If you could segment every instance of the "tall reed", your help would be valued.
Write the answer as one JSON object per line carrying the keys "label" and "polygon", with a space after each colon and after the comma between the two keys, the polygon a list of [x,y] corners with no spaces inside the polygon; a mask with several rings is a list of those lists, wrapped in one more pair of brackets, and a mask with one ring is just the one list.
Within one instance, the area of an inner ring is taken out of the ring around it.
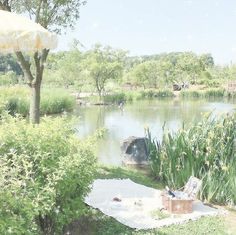
{"label": "tall reed", "polygon": [[151,135],[149,131],[147,131],[150,163],[154,175],[162,180],[171,187],[176,188],[182,187],[187,182],[188,178],[192,175],[202,179],[203,183],[200,194],[200,198],[208,201],[226,204],[236,204],[236,141],[236,120],[234,115],[228,115],[216,119],[209,115],[197,124],[187,129],[184,127],[175,134],[165,131],[162,142],[161,143],[155,140]]}

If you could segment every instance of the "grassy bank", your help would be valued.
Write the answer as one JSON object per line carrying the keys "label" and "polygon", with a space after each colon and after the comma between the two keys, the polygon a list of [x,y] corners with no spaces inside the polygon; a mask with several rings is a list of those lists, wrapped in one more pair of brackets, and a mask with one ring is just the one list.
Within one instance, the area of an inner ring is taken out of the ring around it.
{"label": "grassy bank", "polygon": [[236,98],[236,92],[230,92],[226,90],[223,88],[206,88],[208,89],[200,90],[183,90],[180,92],[180,96],[184,98],[218,98],[216,97],[223,98]]}
{"label": "grassy bank", "polygon": [[[25,87],[21,87],[15,86],[17,87],[4,87],[0,88],[0,113],[4,110],[8,111],[10,114],[14,114],[18,113],[24,116],[27,116],[29,112],[30,94],[30,90]],[[73,96],[72,96],[64,90],[60,89],[43,89],[41,93],[41,105],[40,109],[41,115],[48,114],[55,114],[60,113],[64,111],[72,111],[75,106],[75,100]]]}
{"label": "grassy bank", "polygon": [[[103,96],[102,101],[107,104],[118,104],[122,102],[130,102],[145,99],[149,99],[174,97],[174,93],[169,89],[157,90],[159,89],[146,89],[146,90],[126,91],[117,91],[113,93]],[[88,98],[88,101],[92,103],[99,103],[100,101],[98,96],[92,96]]]}
{"label": "grassy bank", "polygon": [[177,96],[184,99],[185,98],[196,98],[203,99],[216,98],[235,99],[236,97],[236,92],[230,92],[226,90],[223,88],[211,88],[199,89],[193,88],[195,89],[188,89],[180,91],[174,92],[170,89],[148,89],[144,90],[122,91],[116,91],[103,96],[101,101],[98,96],[91,96],[86,98],[87,102],[93,103],[93,104],[97,103],[116,104],[135,101],[147,99],[155,99],[168,98],[172,98]]}
{"label": "grassy bank", "polygon": [[[229,231],[225,224],[229,225],[228,224],[228,218],[212,217],[204,217],[196,221],[192,221],[181,225],[175,225],[159,229],[143,230],[137,231],[133,229],[127,227],[118,222],[112,218],[105,215],[98,211],[94,209],[90,209],[86,217],[79,221],[74,222],[73,230],[74,234],[81,234],[112,235],[152,235],[176,235],[181,233],[183,235],[187,235],[191,234],[196,235],[210,234],[219,235],[234,234],[236,230],[232,230],[231,226]],[[134,182],[158,189],[162,189],[163,188],[162,184],[153,178],[149,173],[149,172],[126,168],[115,167],[113,168],[103,166],[98,169],[96,177],[102,179],[119,178],[128,178],[134,181]],[[235,218],[235,213],[233,213],[233,218]]]}

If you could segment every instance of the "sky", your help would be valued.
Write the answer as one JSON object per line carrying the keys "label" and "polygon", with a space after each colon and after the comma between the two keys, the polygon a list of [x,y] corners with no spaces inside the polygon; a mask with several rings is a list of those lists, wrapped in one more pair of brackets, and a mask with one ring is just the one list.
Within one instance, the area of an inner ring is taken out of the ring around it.
{"label": "sky", "polygon": [[80,18],[75,26],[75,30],[67,30],[59,39],[58,50],[68,50],[73,40],[77,38],[88,50],[93,45],[98,43],[129,51],[129,55],[148,55],[169,52],[192,51],[198,54],[205,53],[211,53],[214,59],[217,64],[225,64],[236,63],[236,0],[87,0],[87,4],[80,9]]}

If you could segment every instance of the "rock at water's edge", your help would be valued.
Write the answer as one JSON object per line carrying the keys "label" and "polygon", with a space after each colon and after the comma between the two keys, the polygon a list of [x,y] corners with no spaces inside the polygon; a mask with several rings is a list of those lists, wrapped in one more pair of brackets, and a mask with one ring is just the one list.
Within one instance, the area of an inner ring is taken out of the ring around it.
{"label": "rock at water's edge", "polygon": [[121,147],[122,153],[122,162],[126,165],[147,165],[148,163],[148,153],[147,146],[146,141],[147,143],[147,138],[141,137],[136,137],[132,136],[127,139],[123,141],[123,143]]}

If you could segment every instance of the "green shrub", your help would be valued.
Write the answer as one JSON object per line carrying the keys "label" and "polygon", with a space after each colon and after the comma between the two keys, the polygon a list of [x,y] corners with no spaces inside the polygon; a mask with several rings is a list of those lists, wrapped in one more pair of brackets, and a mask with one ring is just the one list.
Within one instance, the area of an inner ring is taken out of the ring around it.
{"label": "green shrub", "polygon": [[7,72],[2,74],[0,74],[0,86],[14,85],[18,83],[18,79],[16,74],[14,72],[10,71]]}
{"label": "green shrub", "polygon": [[204,78],[205,79],[200,79],[196,81],[196,84],[199,85],[204,85],[210,88],[215,87],[219,87],[221,85],[222,81],[218,79],[214,79]]}
{"label": "green shrub", "polygon": [[228,116],[218,119],[214,119],[211,117],[206,118],[201,122],[193,126],[187,130],[184,128],[173,134],[166,132],[163,137],[162,144],[152,138],[149,132],[149,139],[148,143],[150,154],[150,161],[153,172],[154,175],[162,180],[170,186],[176,188],[182,187],[191,175],[201,178],[203,181],[203,185],[200,194],[201,199],[206,199],[209,201],[227,204],[236,203],[236,182],[235,178],[236,172],[236,144],[236,121],[234,116]]}
{"label": "green shrub", "polygon": [[40,125],[32,125],[27,123],[23,118],[6,116],[2,115],[0,123],[0,185],[1,189],[0,194],[0,234],[52,234],[60,234],[64,225],[81,216],[85,211],[85,206],[83,202],[83,198],[89,191],[89,186],[93,179],[95,167],[95,158],[91,147],[93,143],[89,140],[85,141],[80,141],[75,134],[67,120],[60,118],[43,118]]}

